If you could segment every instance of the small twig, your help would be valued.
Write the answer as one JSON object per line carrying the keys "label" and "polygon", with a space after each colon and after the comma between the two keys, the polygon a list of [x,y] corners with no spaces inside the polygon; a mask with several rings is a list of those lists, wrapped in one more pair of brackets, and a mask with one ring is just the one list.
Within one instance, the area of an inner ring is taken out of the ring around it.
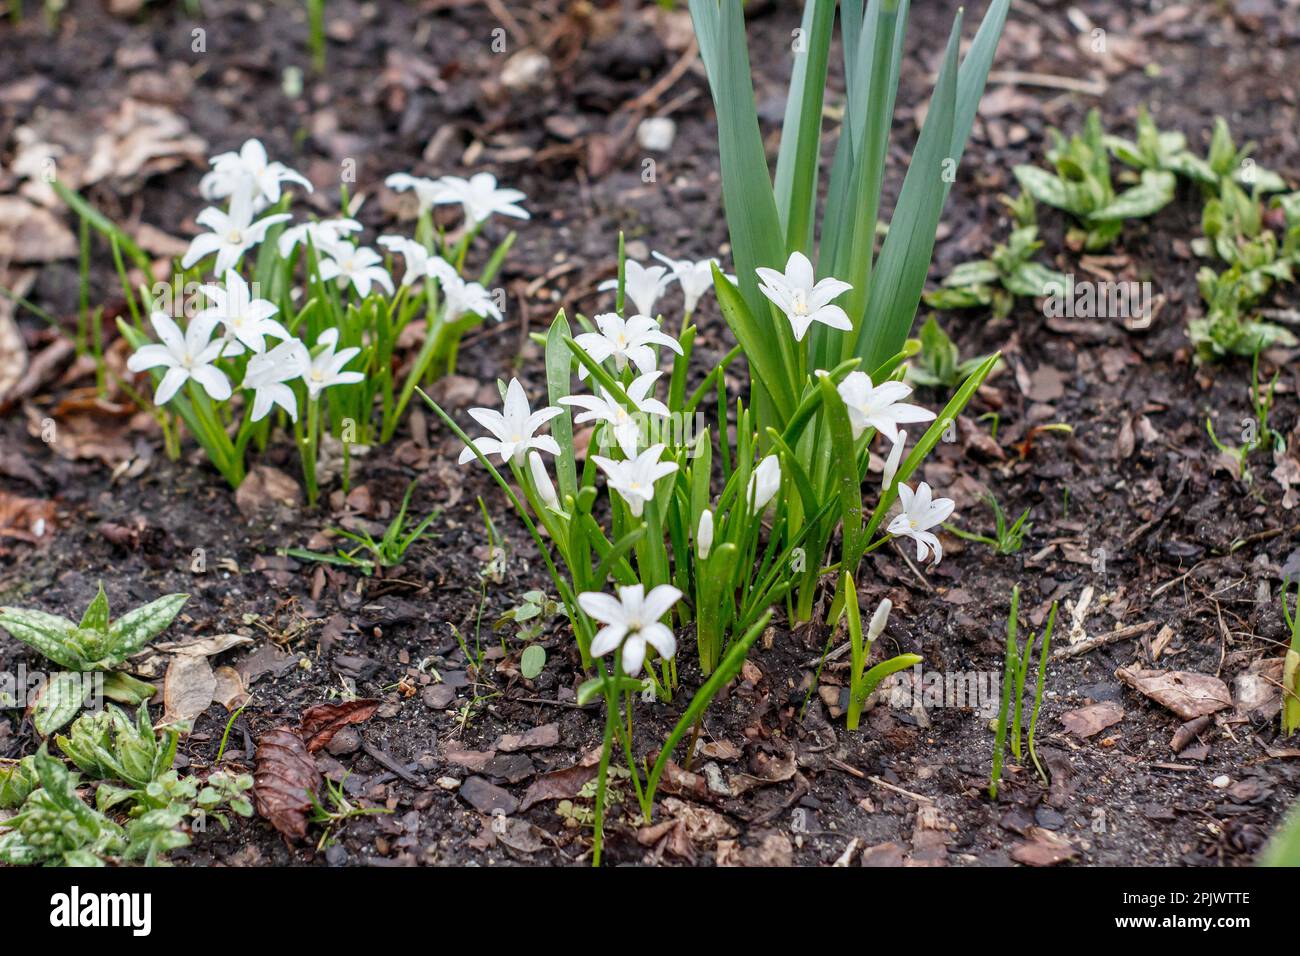
{"label": "small twig", "polygon": [[1109,633],[1086,639],[1076,644],[1060,648],[1051,655],[1051,660],[1060,660],[1076,657],[1089,652],[1099,647],[1138,636],[1147,632],[1157,626],[1157,621],[1148,621],[1123,627]]}
{"label": "small twig", "polygon": [[1146,522],[1133,532],[1125,542],[1126,549],[1130,549],[1147,534],[1167,517],[1181,495],[1187,483],[1187,475],[1185,472],[1178,484],[1174,493],[1155,516],[1150,520]]}
{"label": "small twig", "polygon": [[993,71],[988,74],[988,84],[1005,84],[1063,90],[1098,97],[1103,96],[1107,91],[1107,85],[1103,82],[1035,72],[1013,71]]}
{"label": "small twig", "polygon": [[887,782],[875,775],[866,778],[870,781],[884,788],[910,798],[921,803],[934,804],[934,799],[927,796],[912,792]]}

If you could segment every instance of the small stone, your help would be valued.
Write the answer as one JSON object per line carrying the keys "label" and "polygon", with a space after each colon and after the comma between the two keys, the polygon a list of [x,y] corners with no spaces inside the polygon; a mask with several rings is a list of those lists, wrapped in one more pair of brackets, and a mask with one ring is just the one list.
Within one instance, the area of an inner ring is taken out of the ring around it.
{"label": "small stone", "polygon": [[422,692],[422,701],[428,707],[435,710],[443,710],[449,708],[456,696],[456,689],[445,683],[429,685]]}
{"label": "small stone", "polygon": [[1230,777],[1227,774],[1216,777],[1212,782],[1213,786],[1220,789],[1225,789],[1229,787],[1232,782]]}
{"label": "small stone", "polygon": [[356,752],[361,746],[361,740],[360,735],[354,727],[345,727],[337,731],[325,749],[334,756],[345,756]]}
{"label": "small stone", "polygon": [[523,49],[509,58],[502,69],[501,78],[502,84],[507,88],[514,91],[525,91],[539,87],[544,83],[551,69],[550,60],[543,54],[533,49]]}
{"label": "small stone", "polygon": [[443,776],[438,778],[436,782],[438,786],[445,790],[454,791],[460,787],[461,781],[456,778],[448,776]]}
{"label": "small stone", "polygon": [[676,135],[676,123],[669,117],[651,117],[643,120],[638,126],[636,135],[637,141],[641,148],[651,152],[663,153],[671,149]]}

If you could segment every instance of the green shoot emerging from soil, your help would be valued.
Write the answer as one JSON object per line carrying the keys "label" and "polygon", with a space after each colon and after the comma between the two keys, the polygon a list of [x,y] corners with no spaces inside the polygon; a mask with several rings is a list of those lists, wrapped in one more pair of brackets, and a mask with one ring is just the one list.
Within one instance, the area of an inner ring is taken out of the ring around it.
{"label": "green shoot emerging from soil", "polygon": [[956,309],[992,306],[992,317],[1000,319],[1009,315],[1016,297],[1036,298],[1064,290],[1068,281],[1065,275],[1031,259],[1042,246],[1036,225],[1014,229],[1007,244],[997,244],[989,258],[962,263],[944,278],[939,289],[926,293],[923,298],[929,306],[939,309]]}
{"label": "green shoot emerging from soil", "polygon": [[1027,522],[1031,509],[1027,508],[1013,523],[1008,524],[1007,516],[993,494],[986,494],[984,500],[994,515],[995,527],[993,536],[983,535],[967,531],[945,524],[945,530],[965,540],[987,544],[999,555],[1009,555],[1019,552],[1022,548],[1025,537],[1032,528],[1032,524]]}
{"label": "green shoot emerging from soil", "polygon": [[[1024,686],[1037,636],[1031,633],[1022,651],[1017,638],[1020,590],[1017,584],[1013,589],[1007,625],[1007,640],[999,710],[997,721],[989,794],[992,799],[997,798],[1009,728],[1011,751],[1017,760],[1021,760],[1022,714]],[[1028,752],[1045,785],[1048,779],[1035,751],[1035,733],[1046,682],[1046,668],[1058,605],[1053,602],[1042,638],[1038,661],[1034,701],[1030,717],[1027,740]]]}
{"label": "green shoot emerging from soil", "polygon": [[1048,131],[1053,143],[1046,157],[1054,169],[1053,173],[1028,165],[1016,166],[1014,173],[1023,190],[1039,202],[1068,212],[1082,224],[1066,238],[1071,246],[1092,252],[1107,248],[1120,234],[1124,220],[1149,217],[1173,199],[1175,179],[1172,173],[1158,169],[1142,169],[1138,183],[1120,193],[1115,190],[1110,173],[1110,155],[1106,148],[1100,113],[1095,109],[1088,114],[1083,131],[1067,139],[1056,128]]}
{"label": "green shoot emerging from soil", "polygon": [[282,550],[282,554],[298,559],[331,564],[359,570],[368,576],[373,575],[376,568],[393,568],[402,563],[409,548],[426,536],[427,527],[439,516],[436,510],[411,529],[406,528],[408,507],[416,482],[412,481],[408,486],[399,509],[379,539],[375,539],[367,530],[356,532],[338,528],[332,529],[332,533],[355,543],[352,549],[338,549],[334,554],[330,554],[295,548]]}

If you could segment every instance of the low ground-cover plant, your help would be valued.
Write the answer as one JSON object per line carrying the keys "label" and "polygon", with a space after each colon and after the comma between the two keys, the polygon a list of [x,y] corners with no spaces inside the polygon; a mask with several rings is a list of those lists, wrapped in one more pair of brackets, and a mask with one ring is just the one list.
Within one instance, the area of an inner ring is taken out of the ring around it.
{"label": "low ground-cover plant", "polygon": [[1247,486],[1253,482],[1253,476],[1249,466],[1250,456],[1257,451],[1267,449],[1282,453],[1286,448],[1286,440],[1269,422],[1273,406],[1276,387],[1281,373],[1280,368],[1266,387],[1259,381],[1259,355],[1257,351],[1252,364],[1252,377],[1250,391],[1252,418],[1243,420],[1242,445],[1231,445],[1221,439],[1215,431],[1212,416],[1206,416],[1206,430],[1214,447],[1235,462],[1237,475]]}
{"label": "low ground-cover plant", "polygon": [[1015,228],[1006,244],[997,244],[989,257],[960,264],[942,280],[940,288],[922,296],[926,304],[938,309],[956,309],[991,306],[994,318],[1004,318],[1009,314],[1017,296],[1034,298],[1065,290],[1068,280],[1065,275],[1033,260],[1033,255],[1044,245],[1039,239],[1036,225]]}
{"label": "low ground-cover plant", "polygon": [[956,388],[990,360],[988,355],[962,359],[957,346],[931,315],[924,324],[917,339],[909,340],[909,350],[915,350],[906,367],[905,380],[913,384],[928,387]]}
{"label": "low ground-cover plant", "polygon": [[355,532],[340,528],[332,529],[332,533],[355,544],[350,550],[341,548],[332,554],[296,548],[283,549],[282,553],[297,559],[330,564],[356,569],[369,576],[378,568],[388,568],[400,565],[410,547],[426,536],[427,529],[438,515],[436,511],[428,515],[413,528],[406,527],[410,499],[415,486],[414,480],[408,487],[398,510],[378,540],[366,530]]}
{"label": "low ground-cover plant", "polygon": [[[176,452],[178,419],[234,488],[242,481],[250,448],[265,449],[274,422],[291,427],[300,456],[309,501],[315,502],[322,437],[341,444],[346,471],[350,451],[391,439],[419,383],[454,368],[461,338],[488,318],[501,321],[504,297],[489,289],[514,241],[512,231],[493,249],[475,280],[464,277],[468,251],[492,215],[527,219],[520,191],[500,188],[489,173],[432,180],[396,173],[386,181],[391,189],[414,191],[420,209],[414,236],[384,235],[377,240],[388,256],[356,242],[362,229],[345,189],[339,217],[292,223],[290,187],[312,188],[297,172],[269,159],[260,141],[248,140],[239,151],[217,155],[199,190],[210,203],[196,218],[207,231],[195,238],[179,263],[171,286],[134,289],[128,280],[123,255],[148,275],[149,260],[120,230],[60,184],[53,184],[70,206],[112,242],[130,315],[118,327],[135,351],[127,365],[131,372],[150,371],[154,382],[153,402],[170,451]],[[433,227],[432,206],[455,203],[465,212],[461,235],[455,240]],[[402,279],[394,281],[392,256],[404,260]],[[415,354],[403,361],[407,340]]]}
{"label": "low ground-cover plant", "polygon": [[1013,522],[1008,522],[1008,517],[994,495],[990,493],[983,497],[993,515],[995,524],[993,535],[984,535],[960,529],[951,525],[945,525],[945,530],[965,540],[986,544],[993,549],[995,554],[1006,556],[1019,552],[1023,546],[1024,537],[1033,526],[1027,520],[1032,509],[1028,508]]}
{"label": "low ground-cover plant", "polygon": [[1124,220],[1149,217],[1173,200],[1175,176],[1164,168],[1142,167],[1137,183],[1120,192],[1116,190],[1111,174],[1110,158],[1099,109],[1089,111],[1082,131],[1067,139],[1058,129],[1048,130],[1052,143],[1046,158],[1053,168],[1052,173],[1031,165],[1016,166],[1014,173],[1023,190],[1039,202],[1066,211],[1081,224],[1069,232],[1067,240],[1072,246],[1092,252],[1107,248],[1120,235]]}
{"label": "low ground-cover plant", "polygon": [[97,687],[93,678],[102,678],[102,693],[110,699],[135,706],[155,694],[153,686],[116,669],[170,625],[189,595],[169,594],[111,621],[107,597],[102,585],[79,623],[46,612],[0,606],[0,626],[64,670],[51,675],[31,709],[35,728],[44,737],[64,727],[83,706],[89,694]]}

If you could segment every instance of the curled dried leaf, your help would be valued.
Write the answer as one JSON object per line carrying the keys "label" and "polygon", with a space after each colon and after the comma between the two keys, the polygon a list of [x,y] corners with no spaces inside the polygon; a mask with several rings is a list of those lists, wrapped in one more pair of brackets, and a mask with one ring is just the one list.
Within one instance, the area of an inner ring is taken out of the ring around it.
{"label": "curled dried leaf", "polygon": [[257,812],[285,836],[295,839],[305,838],[312,805],[312,795],[320,791],[321,777],[302,737],[294,727],[282,726],[268,731],[259,738],[255,757],[254,794]]}
{"label": "curled dried leaf", "polygon": [[313,753],[325,747],[337,732],[345,726],[364,722],[374,715],[380,703],[379,699],[360,699],[338,704],[322,704],[310,708],[303,713],[301,721],[301,734],[308,750]]}

